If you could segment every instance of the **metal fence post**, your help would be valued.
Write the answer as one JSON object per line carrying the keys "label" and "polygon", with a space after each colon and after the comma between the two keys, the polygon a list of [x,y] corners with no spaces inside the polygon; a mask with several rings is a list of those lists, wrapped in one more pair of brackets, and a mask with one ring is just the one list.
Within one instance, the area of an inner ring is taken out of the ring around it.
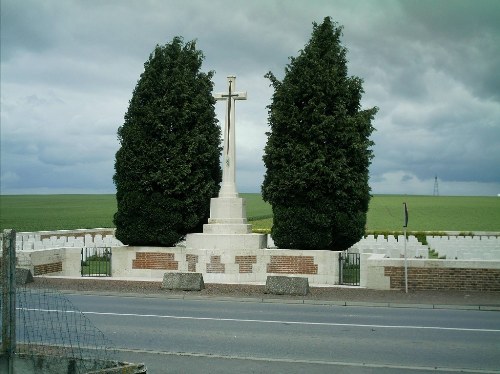
{"label": "metal fence post", "polygon": [[339,284],[343,285],[343,252],[339,252],[338,263],[339,261]]}
{"label": "metal fence post", "polygon": [[15,281],[16,263],[16,247],[15,243],[16,239],[16,234],[15,230],[7,229],[3,231],[2,240],[2,290],[2,353],[7,356],[9,373],[13,373],[13,363],[16,346],[16,285]]}

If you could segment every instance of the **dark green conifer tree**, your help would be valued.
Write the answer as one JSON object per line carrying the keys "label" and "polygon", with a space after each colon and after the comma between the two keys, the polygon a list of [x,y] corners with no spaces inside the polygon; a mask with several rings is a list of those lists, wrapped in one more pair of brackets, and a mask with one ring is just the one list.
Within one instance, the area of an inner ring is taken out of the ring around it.
{"label": "dark green conifer tree", "polygon": [[187,233],[197,231],[208,218],[210,199],[218,194],[222,174],[220,163],[220,131],[215,114],[215,101],[212,96],[213,84],[211,80],[214,72],[204,73],[200,71],[203,58],[202,52],[196,49],[195,41],[186,43],[179,37],[175,37],[172,42],[163,46],[157,46],[144,65],[144,70],[134,90],[123,125],[118,129],[118,136],[121,146],[116,155],[114,181],[117,191],[117,211],[114,217],[117,238],[126,244],[171,246],[182,240]]}
{"label": "dark green conifer tree", "polygon": [[363,91],[361,78],[348,75],[346,49],[341,43],[342,29],[328,17],[319,25],[314,22],[312,37],[303,50],[286,66],[284,79],[280,81],[270,72],[266,75],[274,88],[272,103],[268,106],[270,130],[263,158],[267,170],[262,187],[263,198],[272,205],[274,220],[272,231],[274,241],[279,248],[344,250],[361,239],[364,233],[370,194],[368,175],[372,156],[370,135],[374,129],[371,123],[377,111],[376,107],[362,111],[360,104]]}

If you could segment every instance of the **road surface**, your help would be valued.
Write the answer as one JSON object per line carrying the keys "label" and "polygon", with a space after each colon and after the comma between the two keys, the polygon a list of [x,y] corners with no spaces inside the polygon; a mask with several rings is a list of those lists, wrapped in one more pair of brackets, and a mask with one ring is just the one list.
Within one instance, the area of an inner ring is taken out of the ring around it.
{"label": "road surface", "polygon": [[315,373],[335,372],[339,373],[462,372],[500,372],[500,312],[471,310],[368,307],[358,306],[354,307],[279,303],[245,302],[235,300],[215,301],[207,299],[179,299],[86,295],[66,295],[74,305],[80,311],[115,344],[121,359],[133,362],[145,362],[150,373],[228,373],[232,372]]}

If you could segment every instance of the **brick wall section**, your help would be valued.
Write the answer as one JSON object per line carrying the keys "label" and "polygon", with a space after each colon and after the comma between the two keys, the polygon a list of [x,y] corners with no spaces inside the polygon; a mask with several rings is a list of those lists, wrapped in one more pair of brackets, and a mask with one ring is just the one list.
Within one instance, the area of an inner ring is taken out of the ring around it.
{"label": "brick wall section", "polygon": [[221,263],[221,256],[211,256],[210,259],[210,263],[206,263],[206,272],[209,273],[225,273],[225,264]]}
{"label": "brick wall section", "polygon": [[42,264],[34,266],[34,275],[40,275],[50,273],[62,272],[62,262],[56,262],[54,263]]}
{"label": "brick wall section", "polygon": [[[408,288],[412,290],[450,290],[473,291],[500,291],[500,269],[475,269],[453,268],[414,268],[410,267],[408,270]],[[384,275],[390,277],[390,285],[391,289],[405,289],[405,282],[404,267],[384,267]]]}
{"label": "brick wall section", "polygon": [[186,260],[188,264],[188,272],[196,272],[196,265],[198,262],[198,255],[188,254],[186,254]]}
{"label": "brick wall section", "polygon": [[136,252],[136,259],[132,261],[132,269],[153,269],[174,270],[178,270],[178,262],[174,260],[174,253],[148,252]]}
{"label": "brick wall section", "polygon": [[271,256],[270,263],[267,264],[267,273],[299,274],[318,274],[318,265],[314,264],[314,256]]}
{"label": "brick wall section", "polygon": [[239,265],[239,273],[252,273],[253,270],[252,265],[256,263],[257,263],[257,256],[253,255],[248,255],[250,256],[235,256],[235,263]]}

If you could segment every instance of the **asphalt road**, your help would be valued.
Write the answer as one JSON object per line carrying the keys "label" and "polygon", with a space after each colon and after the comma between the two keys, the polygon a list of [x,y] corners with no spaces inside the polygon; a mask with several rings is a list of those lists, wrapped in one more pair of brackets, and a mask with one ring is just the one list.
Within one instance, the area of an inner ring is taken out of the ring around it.
{"label": "asphalt road", "polygon": [[257,302],[193,300],[113,296],[79,295],[67,295],[77,310],[81,310],[117,346],[119,358],[131,362],[145,362],[150,373],[264,372],[303,373],[347,372],[351,373],[426,372],[500,372],[500,311],[369,307],[358,306],[354,307]]}

